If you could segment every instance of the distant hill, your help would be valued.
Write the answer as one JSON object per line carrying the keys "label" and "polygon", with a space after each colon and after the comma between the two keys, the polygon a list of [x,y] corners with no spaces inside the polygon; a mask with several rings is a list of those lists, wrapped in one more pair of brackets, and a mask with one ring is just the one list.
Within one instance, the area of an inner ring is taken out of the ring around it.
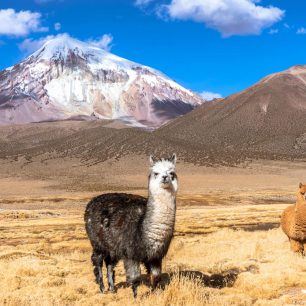
{"label": "distant hill", "polygon": [[225,151],[252,157],[265,158],[306,158],[306,66],[295,66],[283,72],[273,74],[264,78],[253,86],[239,93],[233,95],[225,99],[211,102],[205,104],[190,113],[171,122],[157,131],[161,135],[171,135],[171,140],[183,143],[185,147],[189,144],[210,151]]}

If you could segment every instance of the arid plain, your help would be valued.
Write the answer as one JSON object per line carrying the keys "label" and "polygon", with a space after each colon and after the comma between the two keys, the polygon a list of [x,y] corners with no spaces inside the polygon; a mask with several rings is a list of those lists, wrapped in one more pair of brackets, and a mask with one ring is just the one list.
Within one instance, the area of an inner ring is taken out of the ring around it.
{"label": "arid plain", "polygon": [[138,299],[134,301],[130,289],[125,286],[125,278],[122,265],[118,265],[116,279],[118,293],[101,295],[94,281],[90,259],[91,248],[84,231],[83,218],[84,207],[92,196],[109,191],[122,191],[146,195],[147,186],[148,158],[144,156],[128,156],[88,166],[76,159],[51,159],[42,163],[40,156],[29,161],[17,159],[1,159],[0,198],[1,241],[0,252],[0,304],[9,305],[120,305],[124,304],[147,305],[300,305],[306,304],[306,274],[305,259],[290,252],[288,240],[279,227],[280,213],[287,205],[294,202],[298,182],[304,179],[305,163],[268,161],[246,162],[237,167],[205,167],[179,162],[177,166],[179,181],[178,207],[175,237],[164,263],[164,271],[161,288],[151,294],[144,278]]}

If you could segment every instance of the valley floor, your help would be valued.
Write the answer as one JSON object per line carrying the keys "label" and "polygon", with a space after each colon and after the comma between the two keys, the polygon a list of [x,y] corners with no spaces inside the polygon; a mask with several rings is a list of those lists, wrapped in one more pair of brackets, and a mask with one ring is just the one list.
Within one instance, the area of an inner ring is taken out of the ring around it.
{"label": "valley floor", "polygon": [[279,227],[280,214],[287,205],[295,201],[295,191],[306,170],[303,163],[258,162],[238,168],[207,168],[184,164],[178,164],[180,191],[178,195],[178,207],[175,236],[163,265],[164,272],[160,288],[151,294],[144,275],[137,300],[133,300],[130,288],[126,288],[124,271],[120,263],[116,269],[117,293],[101,295],[94,281],[90,259],[91,249],[84,230],[83,215],[85,205],[93,195],[108,191],[125,191],[142,194],[146,193],[147,160],[143,158],[123,160],[109,164],[102,164],[88,168],[79,166],[75,168],[69,166],[78,163],[73,161],[64,169],[55,163],[49,166],[49,176],[44,176],[40,163],[28,165],[11,162],[1,162],[0,181],[0,305],[7,305],[215,305],[306,305],[306,273],[305,258],[290,252],[288,240]]}

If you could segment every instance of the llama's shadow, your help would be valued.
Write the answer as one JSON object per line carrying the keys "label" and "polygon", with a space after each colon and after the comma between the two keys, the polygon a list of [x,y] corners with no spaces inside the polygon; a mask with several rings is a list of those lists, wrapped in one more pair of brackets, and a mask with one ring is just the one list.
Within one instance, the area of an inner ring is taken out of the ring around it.
{"label": "llama's shadow", "polygon": [[[175,278],[186,278],[191,280],[195,280],[204,287],[218,288],[219,289],[226,287],[232,287],[237,279],[240,272],[239,270],[234,269],[221,273],[217,273],[209,275],[203,273],[199,271],[193,271],[189,270],[169,273],[164,273],[161,275],[161,279],[158,285],[158,288],[164,290],[171,282]],[[144,274],[140,278],[139,280],[141,284],[144,284],[149,287],[148,275]],[[125,288],[129,286],[126,282],[121,282],[116,285],[116,290],[120,288]]]}

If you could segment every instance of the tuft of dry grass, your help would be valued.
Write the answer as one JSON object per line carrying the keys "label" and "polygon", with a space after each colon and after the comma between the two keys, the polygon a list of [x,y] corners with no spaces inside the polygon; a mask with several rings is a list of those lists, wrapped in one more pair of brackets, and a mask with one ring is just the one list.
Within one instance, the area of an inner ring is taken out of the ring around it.
{"label": "tuft of dry grass", "polygon": [[286,237],[277,226],[283,205],[274,205],[258,205],[223,207],[204,207],[198,206],[182,207],[178,209],[175,237],[168,254],[164,261],[161,287],[152,293],[145,283],[140,286],[138,299],[133,300],[130,288],[126,288],[124,271],[121,262],[116,268],[117,293],[101,295],[94,281],[90,259],[91,249],[84,230],[83,221],[83,210],[77,207],[73,210],[53,209],[51,214],[49,209],[22,211],[0,211],[1,228],[0,263],[0,305],[120,305],[124,304],[137,305],[277,305],[305,304],[306,296],[301,290],[306,288],[306,274],[305,259],[290,252]]}

